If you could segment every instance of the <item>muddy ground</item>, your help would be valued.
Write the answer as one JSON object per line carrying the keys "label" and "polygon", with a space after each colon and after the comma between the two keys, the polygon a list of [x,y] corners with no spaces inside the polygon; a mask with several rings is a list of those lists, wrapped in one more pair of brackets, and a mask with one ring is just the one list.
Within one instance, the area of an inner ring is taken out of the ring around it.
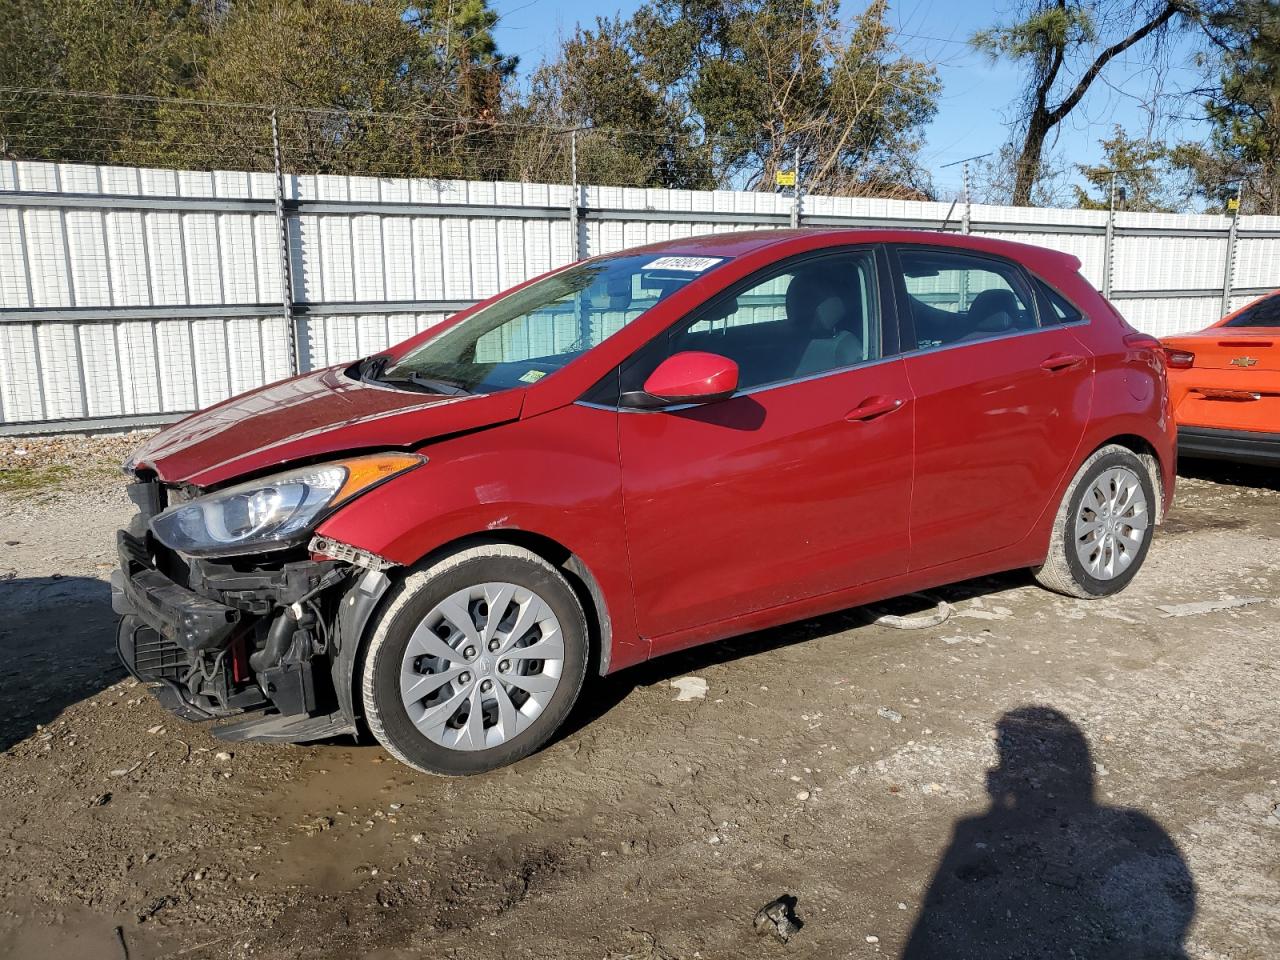
{"label": "muddy ground", "polygon": [[[431,779],[401,767],[374,745],[228,746],[165,713],[116,666],[108,590],[113,531],[131,512],[114,469],[132,441],[119,438],[0,445],[0,956],[44,958],[446,958],[1111,957],[1272,958],[1280,954],[1280,669],[1280,486],[1275,473],[1198,465],[1181,483],[1177,505],[1138,580],[1120,597],[1090,604],[1045,593],[1020,573],[939,590],[955,607],[949,620],[931,629],[894,630],[853,611],[712,646],[594,683],[566,733],[541,753],[503,772],[465,780]],[[802,927],[785,945],[753,931],[754,912],[779,894],[793,895]],[[673,679],[703,678],[706,696],[682,701]]]}

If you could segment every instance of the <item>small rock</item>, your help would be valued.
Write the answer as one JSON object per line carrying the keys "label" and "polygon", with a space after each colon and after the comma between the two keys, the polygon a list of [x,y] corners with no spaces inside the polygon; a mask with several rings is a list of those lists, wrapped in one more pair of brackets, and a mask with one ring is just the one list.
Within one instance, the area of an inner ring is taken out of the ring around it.
{"label": "small rock", "polygon": [[153,726],[148,729],[147,733],[151,735],[155,735],[163,733],[165,729],[162,724],[158,724]]}
{"label": "small rock", "polygon": [[870,944],[878,944],[879,940],[878,936],[872,935],[868,935],[865,937],[865,941]]}
{"label": "small rock", "polygon": [[794,896],[784,895],[770,902],[760,909],[754,917],[753,924],[756,933],[761,936],[772,935],[785,944],[804,925],[793,912],[797,901]]}
{"label": "small rock", "polygon": [[110,802],[112,798],[112,794],[108,791],[93,798],[89,803],[90,807],[103,806]]}
{"label": "small rock", "polygon": [[220,751],[214,754],[216,760],[223,762],[229,761],[233,758],[234,754],[228,751]]}
{"label": "small rock", "polygon": [[424,835],[420,833],[416,833],[411,835],[410,839],[412,843],[417,844],[421,843],[424,839]]}
{"label": "small rock", "polygon": [[809,800],[811,795],[810,791],[806,790],[803,790],[796,793],[795,796],[796,800],[801,801],[805,801]]}
{"label": "small rock", "polygon": [[314,836],[319,833],[329,830],[334,826],[335,822],[334,818],[324,816],[313,818],[313,819],[300,825],[301,829],[309,836]]}
{"label": "small rock", "polygon": [[1156,609],[1166,618],[1193,616],[1246,606],[1264,602],[1265,598],[1259,597],[1247,597],[1169,605],[1157,605]]}
{"label": "small rock", "polygon": [[677,691],[676,702],[684,702],[705,699],[708,687],[706,680],[700,677],[690,676],[675,679],[669,682]]}
{"label": "small rock", "polygon": [[896,724],[902,722],[902,715],[897,711],[884,707],[877,709],[877,715]]}

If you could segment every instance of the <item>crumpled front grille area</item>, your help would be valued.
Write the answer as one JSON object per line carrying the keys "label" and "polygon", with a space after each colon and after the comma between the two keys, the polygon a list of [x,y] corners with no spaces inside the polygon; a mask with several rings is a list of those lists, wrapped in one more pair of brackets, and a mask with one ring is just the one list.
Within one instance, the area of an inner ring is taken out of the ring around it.
{"label": "crumpled front grille area", "polygon": [[186,651],[179,645],[168,640],[150,628],[142,627],[136,631],[134,639],[135,670],[142,679],[159,679],[182,682],[189,668],[189,662]]}

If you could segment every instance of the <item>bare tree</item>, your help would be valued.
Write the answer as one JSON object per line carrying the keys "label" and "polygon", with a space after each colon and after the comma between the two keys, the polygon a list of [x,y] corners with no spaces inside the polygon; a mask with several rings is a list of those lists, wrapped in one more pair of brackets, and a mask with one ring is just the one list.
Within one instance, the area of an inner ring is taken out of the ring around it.
{"label": "bare tree", "polygon": [[974,34],[971,43],[994,58],[1004,57],[1026,64],[1029,77],[1020,120],[1021,142],[1016,148],[1014,184],[1011,199],[1015,205],[1031,204],[1033,187],[1041,174],[1041,157],[1050,134],[1074,110],[1113,60],[1148,39],[1158,39],[1187,16],[1190,0],[1116,0],[1088,3],[1083,0],[1023,0],[1016,21]]}

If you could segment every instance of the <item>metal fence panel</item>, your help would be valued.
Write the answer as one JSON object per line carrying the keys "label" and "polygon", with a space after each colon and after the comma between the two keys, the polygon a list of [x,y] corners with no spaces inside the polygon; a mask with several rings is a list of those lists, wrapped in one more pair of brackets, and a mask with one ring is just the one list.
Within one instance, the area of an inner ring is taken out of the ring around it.
{"label": "metal fence panel", "polygon": [[[581,256],[700,234],[787,227],[793,215],[794,198],[774,193],[309,175],[283,177],[283,206],[277,212],[273,174],[238,171],[207,172],[31,162],[2,162],[0,177],[0,432],[156,422],[291,375],[293,368],[291,321],[303,370],[326,366],[374,353],[434,325],[459,308]],[[1235,225],[1226,217],[1120,213],[863,198],[804,196],[799,206],[802,224],[888,226],[973,232],[1062,250],[1079,258],[1083,275],[1098,288],[1109,287],[1118,307],[1136,327],[1161,336],[1202,327],[1280,283],[1280,217],[1241,217]],[[281,237],[287,237],[293,304],[283,303]]]}

